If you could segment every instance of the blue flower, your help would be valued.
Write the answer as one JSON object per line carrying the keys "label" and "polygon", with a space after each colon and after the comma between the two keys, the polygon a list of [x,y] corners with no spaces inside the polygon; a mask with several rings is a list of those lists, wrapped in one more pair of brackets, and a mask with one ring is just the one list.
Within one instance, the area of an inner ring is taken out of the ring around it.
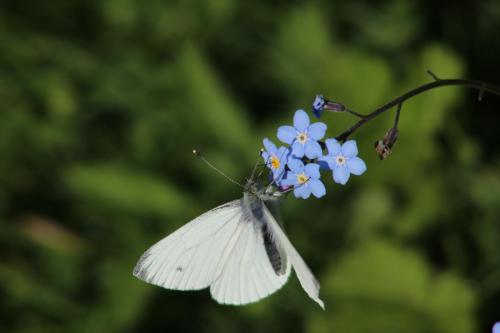
{"label": "blue flower", "polygon": [[278,148],[276,146],[273,142],[266,138],[262,141],[266,150],[261,153],[261,157],[262,156],[267,167],[272,171],[273,175],[273,179],[278,183],[283,176],[285,172],[285,168],[290,151],[288,148],[282,146]]}
{"label": "blue flower", "polygon": [[305,111],[301,110],[296,110],[294,117],[294,126],[283,126],[279,127],[277,135],[279,139],[283,142],[291,145],[292,153],[295,157],[302,158],[304,155],[310,159],[317,158],[323,155],[321,147],[317,141],[324,137],[327,127],[324,123],[318,122],[311,124],[309,117]]}
{"label": "blue flower", "polygon": [[321,95],[316,95],[315,99],[312,106],[314,115],[318,118],[320,118],[322,115],[324,111],[323,106],[324,108],[325,102],[325,100],[323,96]]}
{"label": "blue flower", "polygon": [[320,166],[315,163],[311,163],[304,165],[302,161],[291,157],[288,162],[289,171],[287,173],[286,178],[282,180],[281,185],[284,186],[294,186],[294,197],[308,199],[311,193],[316,197],[319,198],[326,194],[326,190],[324,185],[320,179]]}
{"label": "blue flower", "polygon": [[333,178],[335,182],[344,185],[347,183],[351,173],[355,175],[361,175],[366,171],[367,167],[363,160],[357,157],[358,151],[355,140],[350,140],[341,145],[336,139],[327,139],[325,142],[328,152],[328,154],[318,159],[319,162],[326,162],[328,166],[333,172]]}
{"label": "blue flower", "polygon": [[495,333],[500,333],[500,322],[496,322],[493,327],[492,332]]}

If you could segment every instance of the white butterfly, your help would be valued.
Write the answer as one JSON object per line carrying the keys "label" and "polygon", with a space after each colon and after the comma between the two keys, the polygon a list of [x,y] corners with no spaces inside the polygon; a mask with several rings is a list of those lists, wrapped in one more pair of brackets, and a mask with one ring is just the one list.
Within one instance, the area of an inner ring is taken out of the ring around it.
{"label": "white butterfly", "polygon": [[272,186],[265,188],[250,180],[245,187],[243,198],[226,203],[211,210],[196,218],[154,245],[142,255],[133,272],[134,276],[149,283],[169,289],[180,290],[197,290],[209,287],[213,299],[222,304],[242,305],[258,301],[280,289],[287,281],[293,267],[305,292],[324,309],[324,303],[319,297],[319,284],[299,254],[288,239],[265,204],[278,200],[283,194],[278,191],[273,191]]}

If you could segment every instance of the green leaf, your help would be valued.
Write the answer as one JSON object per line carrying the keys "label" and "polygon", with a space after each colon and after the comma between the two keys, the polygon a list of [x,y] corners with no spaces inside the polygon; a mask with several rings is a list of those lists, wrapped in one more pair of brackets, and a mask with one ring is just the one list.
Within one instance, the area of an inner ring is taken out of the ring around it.
{"label": "green leaf", "polygon": [[474,298],[473,293],[464,281],[452,273],[435,274],[424,260],[413,251],[400,248],[383,241],[372,241],[350,251],[348,255],[344,256],[338,265],[326,273],[323,278],[322,292],[329,316],[314,315],[309,323],[309,332],[338,332],[355,333],[359,332],[388,333],[397,333],[406,331],[417,332],[435,332],[466,333],[472,331]]}
{"label": "green leaf", "polygon": [[164,180],[123,166],[107,164],[109,165],[77,166],[69,169],[64,177],[69,188],[75,195],[94,207],[109,210],[116,210],[121,213],[144,214],[154,214],[164,217],[170,217],[179,215],[188,207],[189,202],[186,196]]}

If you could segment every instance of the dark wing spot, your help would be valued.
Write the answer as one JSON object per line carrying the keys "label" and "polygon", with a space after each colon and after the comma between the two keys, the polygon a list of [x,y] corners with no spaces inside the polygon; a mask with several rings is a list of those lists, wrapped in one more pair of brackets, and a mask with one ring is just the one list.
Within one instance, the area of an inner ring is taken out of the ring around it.
{"label": "dark wing spot", "polygon": [[176,271],[181,272],[183,271],[183,268],[179,266],[179,267],[176,268]]}

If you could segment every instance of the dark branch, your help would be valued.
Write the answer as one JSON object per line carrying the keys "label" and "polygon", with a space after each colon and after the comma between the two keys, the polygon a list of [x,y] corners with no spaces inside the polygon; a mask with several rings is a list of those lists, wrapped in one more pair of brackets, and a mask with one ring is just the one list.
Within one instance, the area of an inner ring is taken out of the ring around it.
{"label": "dark branch", "polygon": [[479,90],[481,97],[484,92],[488,92],[500,96],[500,87],[485,83],[481,81],[461,79],[438,79],[437,81],[431,82],[423,85],[411,90],[378,108],[372,112],[366,115],[356,123],[353,126],[336,137],[337,140],[343,142],[358,129],[370,121],[397,105],[401,105],[405,101],[418,95],[426,91],[445,86],[462,86]]}
{"label": "dark branch", "polygon": [[397,128],[399,120],[399,118],[402,106],[402,103],[398,104],[398,105],[396,113],[394,122],[394,126],[392,127]]}
{"label": "dark branch", "polygon": [[429,69],[426,71],[435,81],[439,81],[440,79],[439,77],[430,70]]}

